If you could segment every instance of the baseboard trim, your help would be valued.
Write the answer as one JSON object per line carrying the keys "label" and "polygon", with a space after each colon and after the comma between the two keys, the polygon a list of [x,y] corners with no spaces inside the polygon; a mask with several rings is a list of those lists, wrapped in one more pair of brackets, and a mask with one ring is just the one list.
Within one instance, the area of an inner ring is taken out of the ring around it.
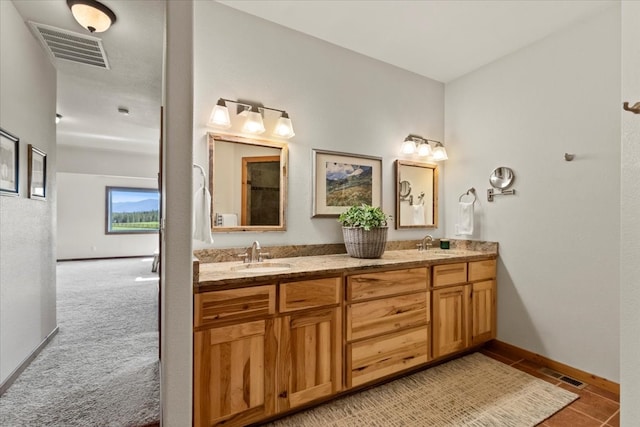
{"label": "baseboard trim", "polygon": [[139,255],[119,256],[105,257],[83,258],[70,258],[58,259],[55,261],[59,262],[80,261],[86,261],[109,260],[121,259],[142,258],[154,258],[154,253],[149,255]]}
{"label": "baseboard trim", "polygon": [[528,359],[541,365],[555,370],[586,383],[591,384],[620,396],[620,384],[556,361],[541,355],[498,340],[492,340],[484,347],[489,350],[494,349],[503,351],[524,359]]}
{"label": "baseboard trim", "polygon": [[38,355],[44,348],[59,331],[59,327],[57,325],[54,330],[37,346],[9,376],[4,382],[0,384],[0,396],[2,396],[10,387],[20,375]]}

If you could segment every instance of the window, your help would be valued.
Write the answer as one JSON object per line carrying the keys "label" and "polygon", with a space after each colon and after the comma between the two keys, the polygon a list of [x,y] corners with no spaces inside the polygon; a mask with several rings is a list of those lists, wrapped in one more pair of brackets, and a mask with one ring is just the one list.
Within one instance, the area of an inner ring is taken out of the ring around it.
{"label": "window", "polygon": [[118,187],[106,187],[106,234],[157,233],[159,229],[159,192],[155,189]]}

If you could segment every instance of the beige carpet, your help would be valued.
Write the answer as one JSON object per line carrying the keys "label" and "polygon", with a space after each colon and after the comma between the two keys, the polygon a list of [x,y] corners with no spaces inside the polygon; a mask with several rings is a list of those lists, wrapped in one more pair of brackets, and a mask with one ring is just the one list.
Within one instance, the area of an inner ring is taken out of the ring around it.
{"label": "beige carpet", "polygon": [[475,353],[366,391],[345,397],[318,407],[277,421],[268,425],[275,427],[325,427],[378,426],[382,427],[405,426],[483,426],[518,427],[535,426],[576,399],[577,395],[478,353]]}

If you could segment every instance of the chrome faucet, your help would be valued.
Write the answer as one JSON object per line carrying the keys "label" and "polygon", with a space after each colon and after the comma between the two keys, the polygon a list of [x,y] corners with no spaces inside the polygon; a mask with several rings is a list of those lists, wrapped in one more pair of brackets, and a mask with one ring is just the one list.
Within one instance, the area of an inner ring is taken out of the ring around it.
{"label": "chrome faucet", "polygon": [[427,250],[431,247],[433,242],[433,238],[432,236],[428,234],[423,238],[422,243],[424,249]]}
{"label": "chrome faucet", "polygon": [[266,252],[262,252],[261,247],[258,241],[254,241],[249,249],[248,248],[246,253],[238,255],[244,258],[244,262],[249,263],[262,262],[264,257],[270,254]]}
{"label": "chrome faucet", "polygon": [[254,241],[252,244],[250,251],[249,262],[258,262],[262,260],[261,257],[261,249],[260,245],[258,241]]}

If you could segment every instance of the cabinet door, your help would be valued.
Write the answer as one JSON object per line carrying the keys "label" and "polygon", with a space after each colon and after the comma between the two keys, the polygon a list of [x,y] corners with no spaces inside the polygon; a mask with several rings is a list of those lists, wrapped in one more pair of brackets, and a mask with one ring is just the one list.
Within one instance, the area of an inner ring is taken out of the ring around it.
{"label": "cabinet door", "polygon": [[278,411],[283,411],[303,404],[310,401],[336,393],[342,389],[342,382],[341,311],[339,307],[334,307],[317,310],[296,312],[282,318],[277,393]]}
{"label": "cabinet door", "polygon": [[435,289],[432,296],[433,300],[433,353],[434,358],[440,357],[451,353],[465,349],[469,346],[469,318],[468,313],[469,309],[469,285],[464,285],[440,289]]}
{"label": "cabinet door", "polygon": [[243,426],[275,413],[275,374],[277,350],[276,319],[268,319],[242,323],[199,331],[194,333],[194,426]]}
{"label": "cabinet door", "polygon": [[471,337],[472,345],[479,344],[495,338],[496,328],[496,282],[493,280],[479,282],[473,283],[472,287],[471,306]]}

